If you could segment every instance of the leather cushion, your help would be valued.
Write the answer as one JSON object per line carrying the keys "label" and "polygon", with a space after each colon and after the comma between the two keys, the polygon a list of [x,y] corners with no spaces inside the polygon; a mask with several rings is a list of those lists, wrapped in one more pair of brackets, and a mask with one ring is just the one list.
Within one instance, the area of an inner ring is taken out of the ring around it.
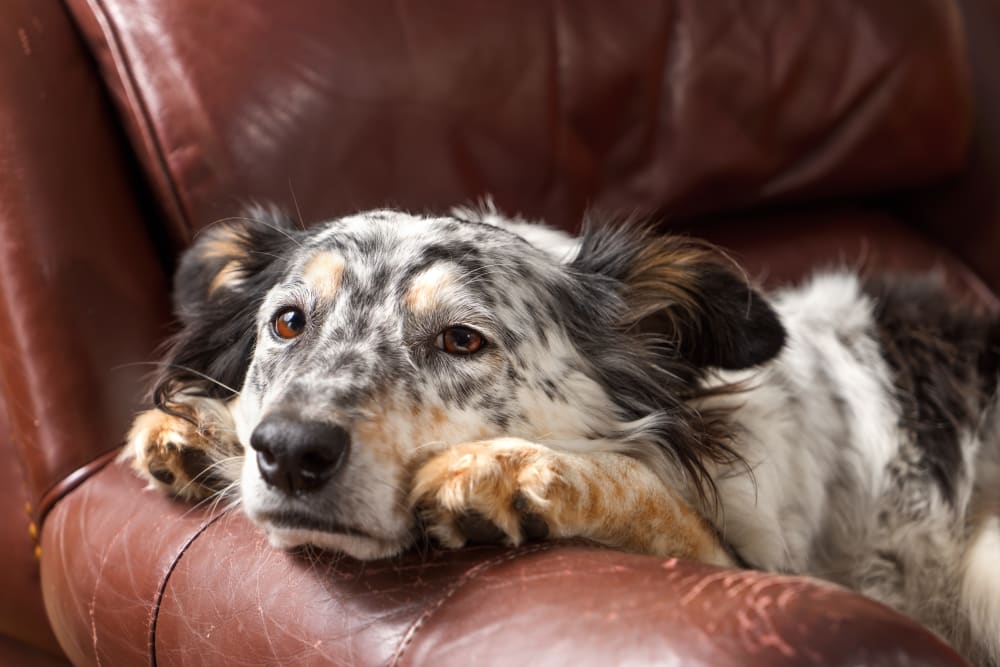
{"label": "leather cushion", "polygon": [[307,220],[388,204],[413,209],[440,209],[491,192],[503,207],[573,228],[587,204],[611,212],[653,211],[687,215],[810,198],[868,194],[928,182],[963,163],[971,122],[971,103],[959,11],[949,0],[815,2],[810,0],[603,2],[406,3],[303,0],[277,10],[270,0],[216,0],[208,11],[200,0],[70,0],[70,5],[101,66],[180,247],[203,225],[238,212],[247,198],[278,202]]}

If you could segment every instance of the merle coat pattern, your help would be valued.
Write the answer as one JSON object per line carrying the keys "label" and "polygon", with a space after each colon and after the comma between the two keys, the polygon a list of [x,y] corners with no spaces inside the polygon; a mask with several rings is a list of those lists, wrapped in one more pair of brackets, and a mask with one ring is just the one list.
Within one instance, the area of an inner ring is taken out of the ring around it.
{"label": "merle coat pattern", "polygon": [[486,210],[432,217],[376,210],[299,231],[276,213],[261,209],[244,218],[210,227],[184,256],[176,280],[176,308],[181,324],[154,390],[156,408],[137,416],[125,453],[150,483],[190,499],[228,492],[278,547],[314,544],[366,559],[395,555],[423,531],[450,548],[481,538],[515,544],[529,538],[582,536],[622,549],[826,577],[888,603],[926,623],[979,664],[999,664],[1000,450],[996,411],[998,319],[954,304],[935,281],[910,278],[866,280],[846,271],[820,274],[802,286],[763,296],[720,253],[697,241],[655,234],[643,225],[587,226],[579,239]]}

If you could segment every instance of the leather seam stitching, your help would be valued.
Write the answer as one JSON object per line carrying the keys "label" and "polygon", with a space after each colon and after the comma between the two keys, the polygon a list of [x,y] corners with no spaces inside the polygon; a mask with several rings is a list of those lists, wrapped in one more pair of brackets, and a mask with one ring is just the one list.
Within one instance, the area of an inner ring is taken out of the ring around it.
{"label": "leather seam stitching", "polygon": [[512,561],[523,556],[549,550],[555,547],[556,543],[549,542],[507,553],[490,560],[480,563],[463,573],[434,604],[426,608],[422,613],[409,627],[393,655],[387,663],[387,667],[397,667],[404,655],[416,636],[429,619],[443,607],[445,603],[468,583],[485,572],[501,564]]}
{"label": "leather seam stitching", "polygon": [[46,489],[36,501],[35,516],[40,535],[47,517],[60,501],[93,477],[113,462],[117,456],[121,445],[116,445],[115,447],[92,458],[62,477]]}
{"label": "leather seam stitching", "polygon": [[95,16],[102,25],[109,50],[119,77],[128,97],[134,101],[137,114],[137,124],[147,136],[151,144],[150,151],[169,190],[169,194],[176,211],[188,233],[189,238],[193,231],[189,216],[183,205],[177,184],[172,173],[168,168],[162,139],[154,124],[145,97],[142,93],[116,25],[103,0],[90,0],[91,6],[97,9]]}
{"label": "leather seam stitching", "polygon": [[158,588],[153,604],[153,608],[150,623],[149,638],[148,642],[151,667],[157,667],[155,648],[156,632],[159,614],[166,588],[173,573],[186,552],[203,533],[217,521],[228,514],[230,510],[225,510],[207,521],[193,533],[178,551],[163,577]]}

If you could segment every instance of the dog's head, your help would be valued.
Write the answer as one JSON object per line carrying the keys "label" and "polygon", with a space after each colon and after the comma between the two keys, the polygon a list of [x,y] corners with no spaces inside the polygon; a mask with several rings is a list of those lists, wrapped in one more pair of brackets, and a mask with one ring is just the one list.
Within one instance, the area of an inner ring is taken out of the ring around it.
{"label": "dog's head", "polygon": [[[319,544],[366,559],[391,554],[411,542],[415,521],[409,502],[410,478],[420,462],[446,445],[510,435],[579,451],[616,449],[660,459],[699,489],[704,481],[704,461],[729,457],[724,438],[689,405],[705,368],[742,369],[771,359],[783,344],[784,332],[771,308],[721,256],[701,244],[655,235],[641,226],[594,227],[585,233],[571,257],[561,260],[504,229],[474,220],[419,217],[392,211],[374,211],[298,231],[275,215],[210,227],[186,255],[177,276],[176,303],[184,328],[170,356],[174,367],[158,385],[158,402],[169,406],[171,393],[202,379],[193,370],[240,391],[234,407],[238,435],[247,450],[240,487],[245,510],[278,545]],[[208,382],[202,389],[219,398],[229,398],[229,390]]]}

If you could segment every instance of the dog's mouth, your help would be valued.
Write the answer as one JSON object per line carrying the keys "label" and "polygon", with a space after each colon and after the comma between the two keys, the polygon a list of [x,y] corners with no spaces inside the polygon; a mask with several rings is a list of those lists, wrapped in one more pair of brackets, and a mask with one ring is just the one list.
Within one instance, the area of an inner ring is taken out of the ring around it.
{"label": "dog's mouth", "polygon": [[409,544],[409,538],[389,538],[375,535],[361,528],[302,513],[287,512],[268,512],[254,516],[253,520],[264,529],[272,546],[283,549],[293,549],[308,545],[340,552],[361,560],[372,560],[393,556],[404,550]]}
{"label": "dog's mouth", "polygon": [[302,513],[284,511],[286,512],[267,512],[256,516],[255,520],[259,523],[266,524],[270,529],[315,531],[334,535],[338,534],[373,539],[379,539],[369,533],[357,527],[336,522]]}

